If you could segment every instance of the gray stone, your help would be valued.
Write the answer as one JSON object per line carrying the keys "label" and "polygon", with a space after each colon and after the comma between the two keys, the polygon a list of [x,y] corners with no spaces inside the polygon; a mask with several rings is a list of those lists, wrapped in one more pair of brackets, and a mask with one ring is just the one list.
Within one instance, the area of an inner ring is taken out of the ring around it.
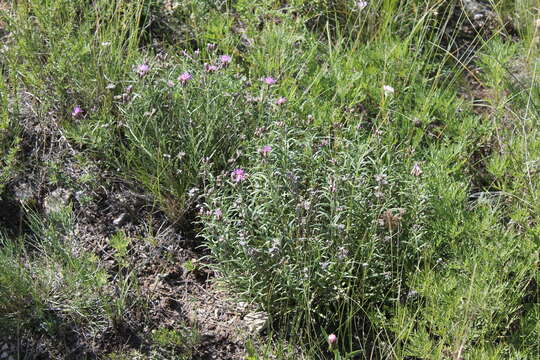
{"label": "gray stone", "polygon": [[113,220],[113,225],[117,226],[121,226],[126,223],[129,219],[129,214],[124,212],[125,213],[121,213],[118,217]]}
{"label": "gray stone", "polygon": [[463,9],[470,21],[472,21],[475,27],[481,27],[491,20],[495,19],[495,14],[491,7],[488,3],[484,3],[480,1],[474,0],[463,0]]}
{"label": "gray stone", "polygon": [[14,189],[14,194],[16,199],[21,202],[24,203],[34,198],[35,198],[36,190],[33,186],[28,183],[19,183]]}
{"label": "gray stone", "polygon": [[269,318],[267,312],[251,312],[245,315],[244,320],[245,325],[249,332],[257,334],[261,334],[265,330],[269,323]]}

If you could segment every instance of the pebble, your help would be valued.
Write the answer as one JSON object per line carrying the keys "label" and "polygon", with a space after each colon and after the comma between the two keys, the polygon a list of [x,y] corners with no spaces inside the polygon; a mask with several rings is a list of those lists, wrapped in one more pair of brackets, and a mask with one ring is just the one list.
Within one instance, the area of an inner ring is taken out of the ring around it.
{"label": "pebble", "polygon": [[246,315],[243,319],[245,324],[249,331],[253,333],[260,334],[265,330],[268,325],[269,319],[268,314],[264,312],[251,312]]}
{"label": "pebble", "polygon": [[124,224],[128,221],[129,217],[129,215],[128,214],[124,212],[125,213],[121,213],[117,218],[113,220],[113,225],[118,226],[120,226]]}

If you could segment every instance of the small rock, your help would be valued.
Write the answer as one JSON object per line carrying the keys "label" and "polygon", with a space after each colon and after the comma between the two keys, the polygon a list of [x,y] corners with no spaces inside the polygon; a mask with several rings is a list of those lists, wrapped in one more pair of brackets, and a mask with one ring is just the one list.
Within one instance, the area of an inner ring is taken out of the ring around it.
{"label": "small rock", "polygon": [[14,192],[15,198],[19,201],[24,203],[31,199],[35,197],[36,191],[37,190],[30,185],[31,184],[25,183],[21,183],[14,188]]}
{"label": "small rock", "polygon": [[475,13],[473,19],[475,20],[479,20],[483,18],[484,16],[485,15],[481,13],[477,13],[476,15]]}
{"label": "small rock", "polygon": [[251,312],[246,315],[243,319],[248,330],[252,333],[261,334],[266,328],[268,326],[269,320],[268,314],[265,312]]}
{"label": "small rock", "polygon": [[245,312],[248,307],[248,303],[246,302],[239,302],[238,301],[237,306],[238,311],[242,313]]}
{"label": "small rock", "polygon": [[113,225],[117,226],[121,226],[127,222],[129,218],[129,214],[124,212],[125,213],[121,213],[117,218],[113,220]]}

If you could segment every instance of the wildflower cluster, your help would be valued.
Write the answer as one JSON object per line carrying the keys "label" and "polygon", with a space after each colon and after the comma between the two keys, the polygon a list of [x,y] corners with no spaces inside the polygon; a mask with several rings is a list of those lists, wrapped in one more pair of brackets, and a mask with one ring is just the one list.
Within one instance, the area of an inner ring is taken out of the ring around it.
{"label": "wildflower cluster", "polygon": [[[171,216],[181,217],[185,211],[196,204],[200,196],[195,190],[213,169],[226,169],[228,174],[225,178],[240,188],[250,177],[250,173],[236,162],[235,153],[238,148],[239,140],[253,134],[254,128],[260,126],[259,119],[252,117],[246,104],[246,96],[249,92],[232,68],[234,57],[227,54],[216,54],[219,48],[214,44],[208,44],[204,56],[198,51],[182,51],[181,66],[172,65],[158,56],[151,61],[141,62],[133,68],[129,86],[113,97],[119,107],[126,138],[122,142],[129,151],[136,151],[140,154],[129,163],[131,167],[146,169],[138,172],[138,181],[148,185],[158,183],[163,203],[170,202],[171,194],[181,205],[171,205]],[[72,117],[79,120],[85,113],[81,106],[73,107]],[[213,209],[213,215],[217,220],[222,217],[221,210]],[[115,93],[120,89],[118,81],[109,91]],[[262,152],[265,157],[271,151],[267,149]]]}

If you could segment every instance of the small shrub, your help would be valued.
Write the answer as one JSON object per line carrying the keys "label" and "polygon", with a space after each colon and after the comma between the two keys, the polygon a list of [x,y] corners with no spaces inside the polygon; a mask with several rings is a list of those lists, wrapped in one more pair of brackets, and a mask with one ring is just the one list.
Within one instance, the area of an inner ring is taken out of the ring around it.
{"label": "small shrub", "polygon": [[168,357],[173,356],[179,359],[191,359],[193,354],[193,349],[199,340],[199,336],[196,330],[181,324],[181,329],[174,329],[160,328],[153,330],[151,334],[152,346],[156,354],[161,354]]}
{"label": "small shrub", "polygon": [[344,129],[331,137],[322,136],[311,130],[301,130],[282,124],[273,124],[265,135],[251,143],[246,149],[242,164],[243,176],[232,168],[209,181],[204,195],[205,205],[202,218],[203,228],[202,235],[207,241],[217,267],[236,289],[255,300],[276,316],[293,315],[312,325],[317,322],[343,324],[347,315],[356,313],[360,307],[389,304],[395,301],[403,285],[404,274],[416,263],[427,240],[423,231],[428,196],[420,179],[409,174],[409,170],[396,159],[381,161],[369,138],[359,136],[353,127]]}

